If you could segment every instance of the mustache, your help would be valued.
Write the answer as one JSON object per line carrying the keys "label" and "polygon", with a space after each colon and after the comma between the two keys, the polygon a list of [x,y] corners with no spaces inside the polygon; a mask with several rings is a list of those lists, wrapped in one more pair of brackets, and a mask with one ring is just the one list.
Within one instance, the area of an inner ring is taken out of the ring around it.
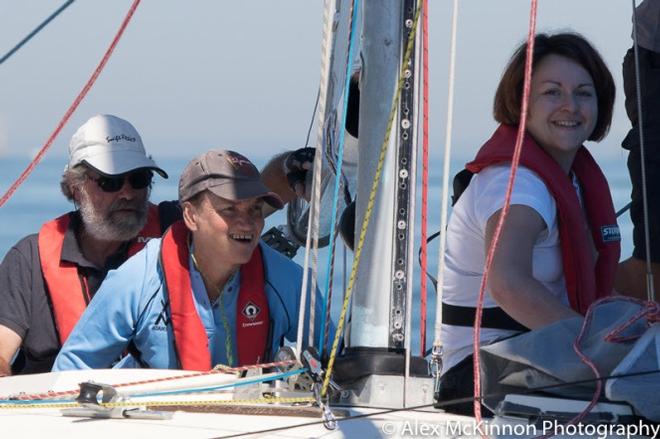
{"label": "mustache", "polygon": [[109,214],[122,210],[135,210],[136,212],[141,214],[147,212],[147,202],[144,200],[118,200],[111,204],[108,210]]}

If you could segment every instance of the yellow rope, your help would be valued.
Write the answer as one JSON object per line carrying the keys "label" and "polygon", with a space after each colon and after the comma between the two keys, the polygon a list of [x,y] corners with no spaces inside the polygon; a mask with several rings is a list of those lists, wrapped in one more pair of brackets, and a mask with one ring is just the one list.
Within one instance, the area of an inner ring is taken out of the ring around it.
{"label": "yellow rope", "polygon": [[335,335],[327,369],[324,379],[321,395],[325,397],[335,360],[340,338],[344,324],[348,306],[351,296],[364,242],[375,202],[376,193],[378,188],[391,133],[394,119],[401,95],[405,78],[405,72],[412,56],[414,42],[421,10],[424,0],[420,0],[416,11],[414,20],[410,34],[408,38],[406,49],[403,60],[396,91],[392,105],[386,130],[385,138],[381,147],[377,168],[373,180],[370,194],[364,218],[361,227],[360,235],[354,256],[349,282],[338,324]]}
{"label": "yellow rope", "polygon": [[[99,406],[107,408],[143,406],[191,406],[230,405],[247,405],[262,404],[285,403],[291,404],[296,403],[310,403],[316,400],[312,397],[285,398],[271,397],[263,398],[241,400],[217,400],[177,401],[123,401],[117,402],[99,403]],[[58,409],[82,407],[78,402],[69,402],[67,403],[43,403],[25,404],[21,403],[15,404],[0,404],[0,410],[11,409],[32,409],[36,408],[43,409]]]}

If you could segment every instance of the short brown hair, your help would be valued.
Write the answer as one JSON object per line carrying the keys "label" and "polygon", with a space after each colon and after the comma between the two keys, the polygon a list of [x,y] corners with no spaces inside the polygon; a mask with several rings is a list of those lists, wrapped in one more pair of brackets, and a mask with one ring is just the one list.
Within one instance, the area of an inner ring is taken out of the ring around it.
{"label": "short brown hair", "polygon": [[[615,85],[611,74],[598,51],[582,36],[576,33],[561,33],[550,35],[541,33],[536,35],[534,43],[533,67],[537,66],[540,61],[547,56],[553,54],[565,57],[575,62],[584,68],[590,75],[593,81],[597,97],[598,109],[598,116],[595,127],[588,140],[598,141],[605,137],[611,124],[615,94]],[[514,125],[519,125],[524,81],[524,73],[527,45],[526,41],[515,51],[506,68],[498,86],[494,100],[493,114],[496,121],[503,124]]]}

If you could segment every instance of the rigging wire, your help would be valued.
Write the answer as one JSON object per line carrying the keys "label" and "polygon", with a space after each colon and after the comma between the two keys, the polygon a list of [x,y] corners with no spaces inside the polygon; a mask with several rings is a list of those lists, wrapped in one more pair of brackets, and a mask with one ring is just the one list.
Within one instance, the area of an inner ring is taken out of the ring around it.
{"label": "rigging wire", "polygon": [[[420,264],[423,273],[427,273],[427,255],[428,213],[428,186],[429,172],[428,168],[429,154],[429,64],[428,1],[423,0],[422,19],[422,72],[423,94],[422,125],[422,182],[421,231]],[[420,343],[421,355],[423,358],[426,348],[427,303],[427,280],[426,276],[422,275],[420,281]]]}
{"label": "rigging wire", "polygon": [[[473,347],[474,387],[474,396],[479,395],[481,391],[481,384],[479,370],[479,347],[484,297],[489,272],[492,266],[495,250],[501,236],[504,223],[509,211],[514,181],[519,164],[527,119],[531,82],[534,44],[535,40],[538,0],[531,0],[526,56],[525,64],[523,92],[519,125],[504,202],[492,240],[488,250],[478,298],[474,324]],[[475,400],[474,405],[475,420],[481,422],[481,404]]]}
{"label": "rigging wire", "polygon": [[632,0],[633,14],[633,29],[635,73],[635,80],[639,131],[640,149],[640,162],[642,185],[643,217],[644,217],[644,230],[646,269],[647,291],[647,299],[654,302],[655,296],[652,267],[651,265],[650,242],[649,217],[647,189],[646,169],[645,162],[645,142],[644,138],[641,87],[641,83],[639,63],[639,59],[636,4],[636,0]]}
{"label": "rigging wire", "polygon": [[[320,213],[319,209],[321,196],[320,192],[322,167],[322,155],[321,146],[323,142],[323,132],[325,119],[327,94],[329,85],[330,55],[334,46],[334,40],[333,35],[335,30],[332,10],[336,10],[336,0],[325,0],[323,19],[323,32],[321,41],[321,68],[318,104],[317,109],[318,131],[313,170],[312,196],[310,202],[308,220],[304,262],[303,277],[301,285],[301,295],[297,333],[296,350],[298,355],[302,352],[303,340],[303,330],[305,323],[306,302],[308,290],[310,294],[308,344],[313,345],[315,313],[315,292],[317,284],[319,224]],[[311,275],[311,285],[309,285],[310,269],[310,256],[312,260]]]}
{"label": "rigging wire", "polygon": [[320,94],[320,90],[317,90],[317,93],[313,111],[312,110],[312,115],[308,129],[306,137],[304,144],[305,147],[309,146],[309,141],[314,122],[316,113],[318,107]]}
{"label": "rigging wire", "polygon": [[96,81],[106,65],[123,34],[141,0],[134,0],[119,29],[99,64],[81,91],[66,112],[48,139],[28,166],[0,199],[0,208],[4,205],[31,173],[42,159],[54,141],[88,93]]}
{"label": "rigging wire", "polygon": [[338,235],[338,230],[335,230],[333,238],[332,255],[331,257],[333,262],[330,267],[330,270],[327,274],[329,281],[329,286],[327,298],[327,303],[324,309],[322,332],[322,337],[320,333],[321,342],[319,346],[325,349],[329,338],[331,305],[334,285],[333,284],[335,263],[334,265],[336,249],[336,242]]}
{"label": "rigging wire", "polygon": [[[446,125],[445,148],[443,174],[441,216],[440,230],[446,230],[447,226],[447,222],[449,198],[449,179],[452,139],[455,80],[456,60],[456,52],[458,9],[458,0],[454,0],[453,4],[450,47],[450,56],[448,84],[447,118]],[[440,336],[442,319],[442,296],[441,287],[443,284],[445,268],[445,262],[446,240],[445,236],[441,234],[440,238],[438,271],[436,293],[437,291],[434,336],[434,340],[433,344],[439,355],[442,351],[442,345],[440,340]]]}
{"label": "rigging wire", "polygon": [[[335,254],[335,237],[337,229],[337,216],[339,196],[339,191],[342,181],[342,168],[344,152],[345,136],[346,131],[345,128],[346,122],[351,74],[357,43],[358,34],[357,29],[357,17],[360,0],[353,0],[351,3],[350,14],[350,24],[348,54],[344,87],[343,109],[339,127],[339,145],[338,149],[332,202],[331,206],[332,212],[330,227],[329,246],[328,257],[326,267],[326,279],[323,297],[323,310],[329,307],[328,300],[330,285],[330,276]],[[323,339],[324,331],[319,334],[318,346],[319,356],[323,356],[324,341]],[[326,313],[323,313],[320,328],[325,328]]]}
{"label": "rigging wire", "polygon": [[25,37],[10,50],[4,55],[0,59],[0,65],[1,65],[19,50],[23,46],[43,29],[54,19],[62,12],[70,6],[75,0],[68,0],[57,9]]}

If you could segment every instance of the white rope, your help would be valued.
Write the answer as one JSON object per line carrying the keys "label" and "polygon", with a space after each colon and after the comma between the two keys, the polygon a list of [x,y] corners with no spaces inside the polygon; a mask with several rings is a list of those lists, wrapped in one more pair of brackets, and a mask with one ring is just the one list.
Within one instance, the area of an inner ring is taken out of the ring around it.
{"label": "white rope", "polygon": [[321,47],[321,72],[319,90],[319,99],[317,115],[318,131],[313,171],[312,197],[310,201],[309,214],[306,240],[303,279],[302,283],[297,338],[297,353],[302,352],[302,346],[303,330],[305,323],[306,298],[309,274],[310,269],[309,265],[310,253],[312,257],[312,275],[310,291],[310,312],[308,345],[313,346],[313,338],[315,315],[315,295],[318,272],[318,241],[320,212],[322,157],[322,147],[327,95],[329,81],[330,59],[334,42],[333,32],[334,24],[334,12],[336,8],[336,0],[325,0],[323,20],[323,31]]}
{"label": "white rope", "polygon": [[643,112],[642,103],[638,48],[638,42],[636,4],[636,0],[632,0],[633,14],[633,47],[635,67],[635,79],[637,103],[639,137],[640,141],[640,159],[642,186],[643,214],[644,220],[645,255],[646,263],[647,297],[649,301],[654,301],[655,297],[652,266],[651,266],[650,243],[650,237],[648,207],[646,171],[645,160],[645,143],[643,131]]}
{"label": "white rope", "polygon": [[441,347],[440,337],[442,320],[442,294],[444,281],[447,219],[449,192],[449,181],[453,117],[453,108],[455,81],[456,45],[458,6],[458,0],[454,0],[452,17],[448,87],[447,117],[443,174],[442,196],[441,211],[439,257],[437,283],[434,347]]}

